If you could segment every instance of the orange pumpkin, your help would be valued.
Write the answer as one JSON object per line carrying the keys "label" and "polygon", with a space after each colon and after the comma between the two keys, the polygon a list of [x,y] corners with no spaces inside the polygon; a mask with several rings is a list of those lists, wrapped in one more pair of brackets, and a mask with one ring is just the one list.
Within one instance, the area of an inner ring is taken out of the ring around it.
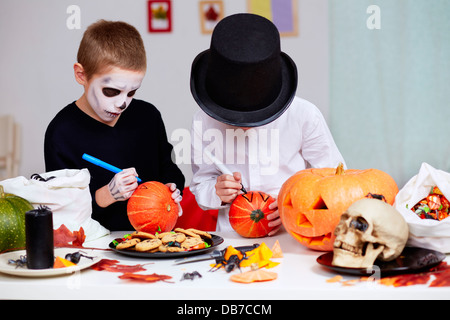
{"label": "orange pumpkin", "polygon": [[238,195],[233,201],[230,207],[229,214],[229,220],[232,227],[238,234],[244,237],[251,238],[264,237],[274,228],[268,226],[269,222],[267,215],[276,211],[269,209],[269,205],[276,200],[268,194],[258,191],[250,191],[246,193]]}
{"label": "orange pumpkin", "polygon": [[354,202],[365,197],[369,194],[382,195],[387,203],[392,204],[398,191],[397,185],[391,176],[384,172],[376,169],[357,170],[352,168],[344,171],[342,163],[337,169],[332,168],[306,169],[298,172],[286,181],[280,190],[278,200],[278,207],[283,226],[297,241],[309,248],[322,251],[332,251],[335,237],[333,233],[342,213]]}
{"label": "orange pumpkin", "polygon": [[129,220],[132,225],[137,231],[141,231],[149,233],[164,232],[171,231],[174,227],[177,221],[179,211],[178,206],[172,198],[172,193],[168,186],[156,181],[151,181],[140,184],[128,201],[127,208],[127,212]]}

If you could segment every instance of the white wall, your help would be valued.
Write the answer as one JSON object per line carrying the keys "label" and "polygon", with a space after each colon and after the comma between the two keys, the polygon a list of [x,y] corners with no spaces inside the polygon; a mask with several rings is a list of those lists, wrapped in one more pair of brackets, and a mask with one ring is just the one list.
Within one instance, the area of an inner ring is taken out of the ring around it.
{"label": "white wall", "polygon": [[[132,24],[139,30],[144,40],[148,57],[148,73],[136,97],[153,103],[161,110],[169,138],[174,130],[181,128],[190,129],[192,115],[198,108],[190,94],[189,81],[191,63],[197,54],[209,47],[210,35],[201,34],[197,0],[173,0],[173,29],[172,33],[158,34],[147,32],[146,0],[121,1],[117,0],[0,0],[0,93],[0,114],[12,114],[22,126],[22,161],[19,174],[28,177],[33,173],[40,173],[44,171],[43,143],[45,130],[49,122],[59,110],[82,95],[82,88],[74,80],[72,66],[75,61],[79,43],[86,27],[99,19],[122,20]],[[299,37],[282,37],[282,50],[291,56],[297,64],[299,72],[299,83],[298,94],[316,104],[327,118],[329,101],[328,42],[328,0],[299,0]],[[81,30],[70,30],[66,27],[67,7],[74,4],[81,8]],[[224,0],[225,15],[247,11],[247,0]],[[191,174],[190,164],[180,164],[189,184]]]}

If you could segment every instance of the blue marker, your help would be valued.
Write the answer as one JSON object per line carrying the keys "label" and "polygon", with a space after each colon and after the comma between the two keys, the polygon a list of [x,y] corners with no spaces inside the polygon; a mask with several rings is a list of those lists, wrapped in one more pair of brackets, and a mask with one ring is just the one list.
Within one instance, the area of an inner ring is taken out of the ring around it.
{"label": "blue marker", "polygon": [[[118,173],[122,171],[124,171],[123,170],[116,167],[105,162],[87,154],[83,154],[82,159],[83,159],[93,164],[101,167],[114,173]],[[142,182],[142,180],[138,177],[136,177],[138,182]]]}

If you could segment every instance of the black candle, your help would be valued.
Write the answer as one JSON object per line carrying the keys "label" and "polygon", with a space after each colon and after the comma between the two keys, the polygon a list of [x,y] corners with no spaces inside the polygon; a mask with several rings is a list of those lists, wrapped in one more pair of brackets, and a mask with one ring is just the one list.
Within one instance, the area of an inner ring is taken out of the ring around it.
{"label": "black candle", "polygon": [[26,244],[27,266],[30,269],[41,269],[52,268],[54,263],[54,253],[53,230],[53,226],[52,213],[48,207],[41,206],[37,209],[26,212],[25,216]]}

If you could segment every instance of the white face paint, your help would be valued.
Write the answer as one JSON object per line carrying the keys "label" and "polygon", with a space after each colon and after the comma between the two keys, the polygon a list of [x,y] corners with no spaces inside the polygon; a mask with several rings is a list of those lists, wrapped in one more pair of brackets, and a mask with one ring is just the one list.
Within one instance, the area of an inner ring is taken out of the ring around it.
{"label": "white face paint", "polygon": [[112,72],[105,73],[98,76],[94,76],[91,80],[87,92],[87,99],[92,109],[97,115],[101,121],[108,123],[114,121],[130,104],[136,91],[140,86],[145,74],[144,72],[138,72],[115,68],[114,68]]}

